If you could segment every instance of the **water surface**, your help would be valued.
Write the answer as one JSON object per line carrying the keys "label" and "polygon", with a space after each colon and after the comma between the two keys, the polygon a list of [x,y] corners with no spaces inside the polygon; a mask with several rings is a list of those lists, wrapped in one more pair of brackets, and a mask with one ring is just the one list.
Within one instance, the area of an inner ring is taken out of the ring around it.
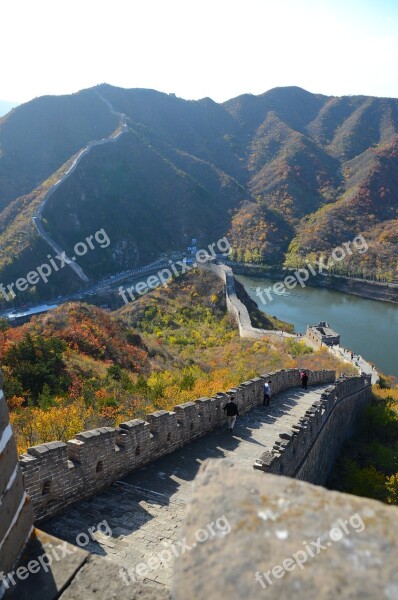
{"label": "water surface", "polygon": [[287,290],[285,294],[277,295],[272,295],[272,302],[263,294],[267,304],[263,304],[253,288],[270,288],[277,282],[266,277],[262,278],[239,275],[235,278],[244,285],[250,297],[254,299],[262,311],[293,324],[297,333],[305,333],[307,324],[316,324],[320,321],[326,321],[337,331],[341,334],[341,344],[364,356],[367,360],[373,363],[384,373],[398,376],[398,305],[386,302],[366,299],[329,289],[297,286],[292,290]]}

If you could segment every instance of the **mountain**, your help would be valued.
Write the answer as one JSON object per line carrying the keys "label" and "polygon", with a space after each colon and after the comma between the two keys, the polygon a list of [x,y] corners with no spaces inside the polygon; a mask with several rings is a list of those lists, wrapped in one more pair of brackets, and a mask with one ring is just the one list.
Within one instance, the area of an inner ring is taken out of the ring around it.
{"label": "mountain", "polygon": [[6,114],[13,108],[19,105],[18,104],[17,102],[12,102],[1,100],[0,101],[0,117],[1,117]]}
{"label": "mountain", "polygon": [[[341,271],[390,280],[397,279],[398,238],[395,232],[398,219],[398,99],[359,96],[333,97],[310,93],[297,87],[276,88],[258,96],[246,94],[219,104],[208,98],[193,102],[149,89],[123,89],[104,84],[69,96],[39,98],[25,104],[0,119],[0,281],[11,282],[49,259],[48,237],[70,254],[75,244],[103,228],[111,240],[108,247],[91,251],[77,260],[87,276],[93,280],[105,274],[144,264],[166,251],[185,249],[194,237],[201,248],[227,234],[239,260],[298,266],[328,253],[361,233],[369,243],[367,254],[354,254],[338,265]],[[28,293],[43,297],[82,285],[73,270],[67,269],[54,275],[48,286],[40,284]],[[39,235],[32,218],[40,219],[46,235]],[[80,154],[90,143],[89,150]]]}
{"label": "mountain", "polygon": [[[304,344],[273,336],[265,340],[256,340],[254,353],[253,341],[240,337],[234,320],[228,315],[223,282],[213,273],[197,269],[176,279],[165,289],[158,289],[113,312],[81,303],[67,303],[20,326],[8,328],[6,319],[1,324],[0,357],[10,418],[20,453],[33,445],[55,439],[66,441],[80,431],[103,426],[114,426],[157,410],[171,410],[175,405],[216,394],[266,371],[299,367],[345,370],[354,370],[323,350],[314,352]],[[247,302],[252,321],[257,326],[282,326],[274,318],[268,319],[248,297],[243,286],[237,285],[237,291],[242,301]]]}

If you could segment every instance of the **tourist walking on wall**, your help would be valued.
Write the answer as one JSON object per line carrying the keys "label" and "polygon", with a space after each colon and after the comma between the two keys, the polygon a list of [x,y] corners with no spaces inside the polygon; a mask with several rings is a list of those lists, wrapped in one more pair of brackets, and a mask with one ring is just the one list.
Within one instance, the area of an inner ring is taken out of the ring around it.
{"label": "tourist walking on wall", "polygon": [[268,382],[264,384],[264,395],[263,404],[264,406],[268,406],[270,402],[271,396],[271,380],[268,381]]}
{"label": "tourist walking on wall", "polygon": [[306,372],[303,372],[303,374],[301,378],[302,388],[305,390],[307,390],[308,382],[308,376]]}
{"label": "tourist walking on wall", "polygon": [[235,396],[231,396],[230,400],[227,402],[223,408],[224,411],[226,411],[228,430],[232,432],[234,428],[236,421],[237,416],[239,416],[239,410],[237,405],[235,402]]}

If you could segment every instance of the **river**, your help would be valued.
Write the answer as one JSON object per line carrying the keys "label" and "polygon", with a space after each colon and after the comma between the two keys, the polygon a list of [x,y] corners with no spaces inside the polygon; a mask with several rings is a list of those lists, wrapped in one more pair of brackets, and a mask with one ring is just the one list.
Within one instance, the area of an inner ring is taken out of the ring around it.
{"label": "river", "polygon": [[254,299],[262,311],[293,324],[297,333],[305,333],[307,324],[316,324],[320,321],[326,321],[337,331],[341,334],[341,345],[351,349],[376,365],[381,372],[398,377],[398,305],[386,302],[367,299],[324,288],[307,287],[303,288],[299,285],[281,295],[273,294],[270,301],[264,293],[265,305],[260,299],[253,288],[268,288],[274,285],[276,281],[265,277],[263,278],[237,275],[236,279],[243,284],[250,297]]}

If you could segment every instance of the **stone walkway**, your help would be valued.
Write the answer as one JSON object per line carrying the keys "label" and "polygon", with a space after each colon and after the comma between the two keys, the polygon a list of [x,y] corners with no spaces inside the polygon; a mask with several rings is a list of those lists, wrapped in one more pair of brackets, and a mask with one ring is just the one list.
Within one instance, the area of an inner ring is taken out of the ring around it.
{"label": "stone walkway", "polygon": [[358,368],[359,373],[363,372],[371,375],[371,381],[373,386],[378,383],[380,377],[378,371],[373,367],[371,363],[367,362],[362,356],[359,359],[357,354],[354,355],[354,359],[351,359],[351,352],[343,347],[338,345],[329,348],[329,350],[336,354],[339,358],[343,358],[347,363],[354,365]]}
{"label": "stone walkway", "polygon": [[[274,397],[269,407],[257,407],[238,419],[234,433],[219,428],[213,432],[158,460],[139,470],[134,471],[110,487],[108,491],[80,503],[44,523],[41,529],[76,546],[76,537],[105,520],[112,532],[110,538],[105,524],[101,527],[104,533],[96,532],[91,540],[84,548],[90,552],[104,556],[116,561],[138,581],[161,585],[171,585],[173,554],[187,550],[180,537],[180,528],[186,504],[190,498],[193,481],[201,463],[208,458],[232,458],[236,464],[251,470],[256,459],[267,449],[271,449],[281,432],[289,428],[299,420],[328,385],[303,390],[295,388],[281,393]],[[82,536],[78,540],[84,541],[88,537]],[[205,530],[207,523],[201,525]]]}

